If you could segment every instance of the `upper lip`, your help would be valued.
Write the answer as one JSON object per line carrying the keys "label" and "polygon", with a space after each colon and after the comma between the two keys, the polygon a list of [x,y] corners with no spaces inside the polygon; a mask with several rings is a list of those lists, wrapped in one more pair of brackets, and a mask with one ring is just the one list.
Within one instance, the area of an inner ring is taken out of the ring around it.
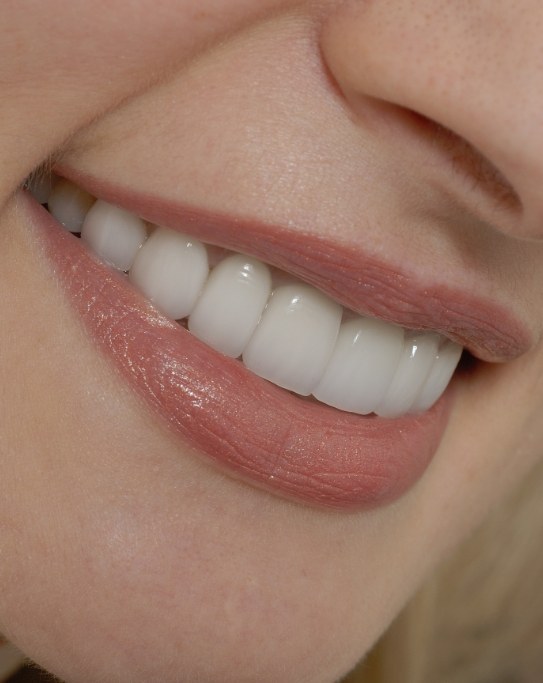
{"label": "upper lip", "polygon": [[245,218],[228,216],[189,206],[180,202],[135,192],[128,188],[107,182],[70,167],[63,166],[54,170],[99,198],[117,205],[152,223],[183,231],[202,241],[251,255],[295,275],[321,290],[344,306],[360,314],[380,318],[410,329],[436,331],[464,346],[472,354],[482,360],[496,362],[511,360],[528,351],[533,344],[532,336],[526,326],[508,307],[447,283],[422,282],[409,271],[368,254],[358,246],[339,243],[335,240]]}

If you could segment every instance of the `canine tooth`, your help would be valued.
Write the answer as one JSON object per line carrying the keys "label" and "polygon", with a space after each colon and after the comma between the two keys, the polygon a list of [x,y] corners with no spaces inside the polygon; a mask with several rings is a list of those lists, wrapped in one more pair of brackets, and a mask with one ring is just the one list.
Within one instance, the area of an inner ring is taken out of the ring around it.
{"label": "canine tooth", "polygon": [[444,340],[437,352],[433,365],[428,376],[414,402],[408,412],[422,412],[430,408],[437,400],[446,388],[459,361],[463,350],[461,346],[449,340]]}
{"label": "canine tooth", "polygon": [[260,376],[280,386],[302,395],[309,395],[319,381],[325,369],[337,336],[342,313],[341,307],[311,286],[300,284],[279,287],[273,291],[261,320],[243,352],[243,361],[247,367]]}
{"label": "canine tooth", "polygon": [[234,358],[240,356],[257,326],[271,291],[271,278],[269,268],[260,261],[238,254],[228,257],[219,263],[212,271],[188,320],[188,327],[198,338],[225,354]]}
{"label": "canine tooth", "polygon": [[147,237],[145,222],[132,213],[98,199],[85,217],[81,231],[81,238],[88,243],[95,253],[119,270],[128,271],[139,249]]}
{"label": "canine tooth", "polygon": [[409,410],[430,372],[436,356],[440,339],[439,335],[430,333],[411,333],[406,336],[400,362],[387,393],[374,412],[383,417],[396,417]]}
{"label": "canine tooth", "polygon": [[398,366],[403,346],[404,332],[402,328],[374,319],[357,317],[342,323],[335,347],[323,377],[312,394],[319,400],[342,410],[363,414],[371,413],[382,400],[390,384]]}
{"label": "canine tooth", "polygon": [[83,222],[89,211],[95,202],[95,198],[88,193],[66,179],[59,179],[54,186],[47,200],[49,211],[65,229],[71,232],[77,233],[81,232]]}
{"label": "canine tooth", "polygon": [[59,179],[54,173],[45,173],[40,172],[32,174],[26,183],[26,187],[38,203],[43,204],[47,203],[52,190]]}
{"label": "canine tooth", "polygon": [[190,314],[209,274],[207,251],[202,243],[188,236],[163,227],[158,227],[151,235],[139,251],[129,272],[129,278],[145,296],[172,319],[182,319]]}

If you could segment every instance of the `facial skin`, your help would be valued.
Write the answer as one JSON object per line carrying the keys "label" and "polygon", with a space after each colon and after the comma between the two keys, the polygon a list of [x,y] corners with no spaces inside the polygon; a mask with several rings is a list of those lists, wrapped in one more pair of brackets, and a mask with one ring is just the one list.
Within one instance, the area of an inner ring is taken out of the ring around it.
{"label": "facial skin", "polygon": [[[543,392],[543,246],[543,160],[542,30],[543,8],[537,0],[454,3],[432,0],[357,2],[266,0],[139,0],[105,3],[4,1],[0,46],[0,205],[0,387],[0,631],[46,668],[67,681],[194,681],[331,682],[349,670],[368,650],[435,565],[511,490],[541,457]],[[453,282],[511,308],[530,331],[532,350],[510,363],[484,365],[457,386],[449,425],[437,454],[421,481],[396,503],[370,511],[340,513],[292,503],[223,474],[188,445],[182,445],[131,391],[87,338],[32,237],[32,229],[18,211],[14,192],[34,167],[61,150],[60,163],[107,181],[205,208],[321,234],[385,257],[391,265],[406,262],[427,281]]]}

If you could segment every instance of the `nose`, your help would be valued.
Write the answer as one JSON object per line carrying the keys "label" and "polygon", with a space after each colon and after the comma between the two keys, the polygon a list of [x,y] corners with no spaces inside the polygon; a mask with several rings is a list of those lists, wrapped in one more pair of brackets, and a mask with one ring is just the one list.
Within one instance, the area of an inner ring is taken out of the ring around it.
{"label": "nose", "polygon": [[543,30],[543,5],[537,0],[515,3],[505,0],[470,0],[455,2],[447,0],[347,0],[328,19],[323,28],[321,43],[324,59],[344,96],[356,115],[356,103],[363,97],[372,97],[416,112],[448,129],[465,140],[488,160],[508,181],[518,196],[522,209],[518,222],[498,228],[516,237],[543,240],[543,51],[540,37]]}

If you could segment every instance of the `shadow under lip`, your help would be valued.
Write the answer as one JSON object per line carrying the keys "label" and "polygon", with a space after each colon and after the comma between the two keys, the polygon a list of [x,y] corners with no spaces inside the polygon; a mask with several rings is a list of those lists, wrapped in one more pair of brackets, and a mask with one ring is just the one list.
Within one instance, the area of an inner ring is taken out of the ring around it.
{"label": "shadow under lip", "polygon": [[404,268],[369,255],[360,248],[318,236],[245,218],[222,215],[154,196],[140,194],[119,186],[109,184],[71,168],[59,167],[55,171],[71,180],[95,196],[122,207],[152,223],[187,232],[204,242],[252,255],[313,285],[344,306],[360,314],[383,319],[410,329],[436,331],[467,348],[477,358],[491,362],[500,362],[513,359],[527,351],[533,344],[532,336],[527,328],[509,308],[447,283],[426,283]]}
{"label": "shadow under lip", "polygon": [[28,216],[39,249],[79,318],[90,339],[153,412],[168,424],[186,446],[191,446],[229,474],[282,497],[314,506],[347,511],[376,507],[397,499],[420,478],[437,449],[447,422],[452,393],[449,389],[432,409],[423,414],[390,420],[373,416],[368,418],[343,412],[316,402],[304,401],[254,375],[240,363],[211,349],[177,324],[162,315],[129,285],[124,277],[105,266],[78,240],[63,230],[48,212],[24,194],[21,203]]}

